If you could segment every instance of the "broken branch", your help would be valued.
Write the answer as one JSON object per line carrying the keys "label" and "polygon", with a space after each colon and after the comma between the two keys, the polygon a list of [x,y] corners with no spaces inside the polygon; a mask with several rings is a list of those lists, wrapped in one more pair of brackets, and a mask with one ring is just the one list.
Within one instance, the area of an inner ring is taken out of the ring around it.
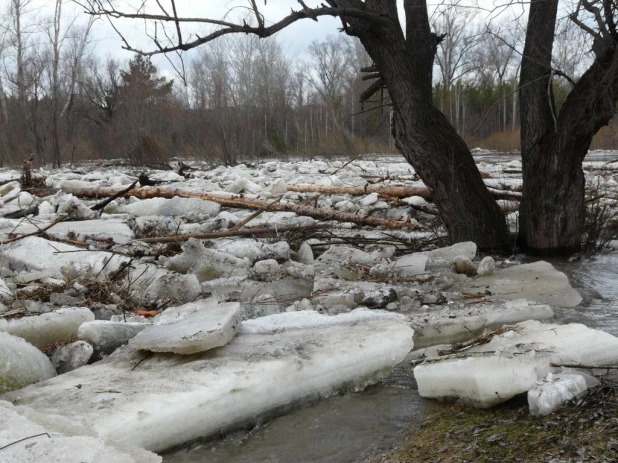
{"label": "broken branch", "polygon": [[139,180],[137,180],[128,187],[120,191],[101,202],[91,207],[91,210],[95,211],[99,210],[103,210],[109,203],[118,198],[124,195],[130,191],[135,188]]}
{"label": "broken branch", "polygon": [[315,224],[308,226],[298,226],[276,227],[259,228],[240,230],[231,230],[220,232],[215,232],[195,234],[177,235],[162,237],[144,238],[138,240],[147,243],[171,243],[187,241],[192,238],[197,239],[213,239],[227,237],[275,234],[299,231],[332,228],[329,224]]}
{"label": "broken branch", "polygon": [[62,221],[66,220],[67,217],[62,217],[57,219],[47,226],[34,232],[26,234],[10,239],[3,241],[2,244],[8,244],[22,239],[27,237],[40,235],[42,234],[58,223],[62,222]]}

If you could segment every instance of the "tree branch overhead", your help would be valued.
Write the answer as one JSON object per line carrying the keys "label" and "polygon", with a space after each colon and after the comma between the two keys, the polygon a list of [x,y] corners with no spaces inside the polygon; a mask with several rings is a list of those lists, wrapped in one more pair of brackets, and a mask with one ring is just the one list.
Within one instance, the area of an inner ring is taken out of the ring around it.
{"label": "tree branch overhead", "polygon": [[[162,14],[155,14],[138,11],[130,12],[119,10],[108,0],[84,0],[81,4],[85,9],[86,13],[95,16],[116,19],[137,19],[154,22],[155,25],[173,24],[176,30],[176,41],[169,41],[164,45],[157,41],[157,49],[147,51],[134,47],[123,37],[124,49],[149,56],[177,51],[187,51],[214,40],[224,35],[241,33],[246,34],[253,34],[263,38],[269,37],[301,19],[312,19],[316,21],[322,16],[339,17],[345,23],[345,18],[353,18],[378,24],[386,22],[384,18],[366,8],[363,2],[353,0],[354,7],[340,6],[341,2],[330,1],[317,7],[308,7],[303,0],[298,0],[300,9],[296,10],[292,9],[290,14],[279,20],[267,26],[263,15],[260,11],[256,0],[248,0],[249,6],[252,16],[257,22],[256,26],[250,25],[244,20],[240,23],[210,18],[178,16],[175,2],[172,0],[172,13],[170,14],[158,3]],[[202,36],[195,34],[193,39],[183,39],[183,34],[181,28],[182,24],[204,24],[218,27],[219,28]]]}

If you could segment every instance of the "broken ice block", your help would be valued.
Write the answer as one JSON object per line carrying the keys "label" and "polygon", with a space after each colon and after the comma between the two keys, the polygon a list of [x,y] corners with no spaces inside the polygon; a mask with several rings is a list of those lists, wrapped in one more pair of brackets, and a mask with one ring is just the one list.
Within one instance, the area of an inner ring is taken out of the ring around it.
{"label": "broken ice block", "polygon": [[528,400],[530,412],[532,416],[547,415],[553,412],[559,408],[567,401],[584,394],[587,390],[586,380],[583,376],[574,374],[563,374],[553,375],[549,373],[545,381],[528,391]]}
{"label": "broken ice block", "polygon": [[43,346],[52,345],[58,342],[67,341],[78,338],[78,328],[84,323],[95,319],[94,315],[91,310],[85,307],[64,307],[52,312],[6,321],[0,319],[0,331],[4,331],[24,339],[36,346]]}
{"label": "broken ice block", "polygon": [[218,304],[212,298],[167,310],[163,315],[172,310],[179,317],[167,316],[168,323],[162,323],[146,328],[129,341],[129,346],[136,349],[147,350],[155,352],[170,352],[186,355],[202,352],[225,345],[233,339],[239,329],[242,317],[240,304],[235,302],[223,304]]}
{"label": "broken ice block", "polygon": [[4,332],[0,332],[0,394],[17,389],[22,388],[30,384],[45,380],[56,375],[56,371],[47,356],[29,343],[22,339]]}

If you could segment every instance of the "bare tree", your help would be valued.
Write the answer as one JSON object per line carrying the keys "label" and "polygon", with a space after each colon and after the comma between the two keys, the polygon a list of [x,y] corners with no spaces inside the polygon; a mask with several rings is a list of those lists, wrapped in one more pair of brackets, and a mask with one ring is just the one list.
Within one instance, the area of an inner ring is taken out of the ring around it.
{"label": "bare tree", "polygon": [[87,117],[93,121],[99,126],[112,120],[115,115],[119,101],[119,97],[121,81],[120,74],[120,65],[118,61],[108,56],[103,63],[99,59],[91,58],[87,66],[88,70],[80,81],[81,86],[85,96],[92,107],[96,110],[96,114]]}
{"label": "bare tree", "polygon": [[329,137],[329,132],[342,132],[342,110],[344,106],[344,96],[350,85],[355,72],[353,65],[353,41],[344,36],[334,36],[330,35],[325,40],[312,42],[309,47],[310,61],[307,77],[325,107],[324,124],[325,137]]}
{"label": "bare tree", "polygon": [[[488,25],[480,40],[479,45],[475,50],[474,55],[477,78],[481,83],[497,87],[500,99],[496,102],[496,107],[500,130],[507,130],[508,106],[510,102],[511,106],[512,126],[514,126],[517,102],[516,92],[517,68],[521,51],[518,34],[519,30],[517,22],[509,19]],[[510,25],[515,22],[515,29]],[[509,101],[509,93],[513,96]]]}
{"label": "bare tree", "polygon": [[466,75],[474,70],[473,52],[479,40],[480,35],[469,26],[473,16],[473,11],[455,6],[446,9],[438,14],[432,25],[435,30],[440,32],[441,36],[436,55],[436,61],[439,68],[443,92],[441,94],[440,109],[448,115],[453,123],[459,115],[459,107],[453,104],[453,99],[448,96],[453,88],[454,83],[463,79]]}

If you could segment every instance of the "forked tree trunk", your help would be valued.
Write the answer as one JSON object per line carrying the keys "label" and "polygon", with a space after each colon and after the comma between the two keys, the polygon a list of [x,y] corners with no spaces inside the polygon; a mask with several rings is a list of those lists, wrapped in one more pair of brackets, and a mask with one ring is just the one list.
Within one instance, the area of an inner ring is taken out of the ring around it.
{"label": "forked tree trunk", "polygon": [[[471,154],[465,143],[447,119],[434,105],[432,99],[432,70],[438,40],[436,34],[432,33],[429,25],[426,0],[405,0],[404,5],[406,13],[407,30],[405,38],[398,18],[396,2],[387,0],[373,0],[370,9],[392,23],[387,25],[370,25],[350,19],[346,32],[359,37],[366,50],[375,63],[389,91],[394,107],[394,134],[398,148],[418,173],[424,182],[432,191],[434,200],[453,242],[474,241],[480,249],[507,253],[510,249],[508,230],[504,216],[484,184]],[[339,0],[341,6],[354,6],[352,2]]]}
{"label": "forked tree trunk", "polygon": [[523,172],[523,197],[520,207],[520,229],[517,243],[527,253],[539,255],[568,255],[580,249],[586,214],[584,197],[585,185],[582,163],[594,135],[612,118],[618,94],[618,55],[611,46],[595,50],[596,59],[569,94],[559,114],[556,114],[551,87],[552,82],[551,61],[552,46],[558,5],[558,0],[540,0],[531,4],[525,47],[521,65],[520,104],[522,116],[521,130]]}

